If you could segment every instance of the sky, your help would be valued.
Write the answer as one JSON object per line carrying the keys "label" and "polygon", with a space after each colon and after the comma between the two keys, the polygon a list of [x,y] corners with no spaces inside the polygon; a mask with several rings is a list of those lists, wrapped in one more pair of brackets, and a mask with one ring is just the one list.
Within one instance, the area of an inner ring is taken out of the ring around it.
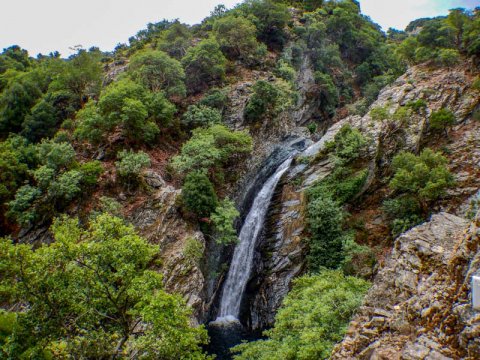
{"label": "sky", "polygon": [[[0,20],[0,49],[16,44],[28,50],[31,56],[35,56],[39,53],[47,54],[56,50],[66,57],[74,51],[69,49],[79,44],[85,48],[97,46],[104,51],[111,51],[119,43],[126,43],[129,37],[135,34],[150,22],[157,22],[163,19],[176,19],[189,24],[199,23],[217,4],[222,3],[229,9],[240,1],[237,0],[80,0],[0,0],[1,13]],[[422,17],[429,17],[446,14],[449,9],[457,7],[473,8],[480,5],[480,0],[360,0],[362,11],[385,29],[392,27],[402,30],[412,20]]]}

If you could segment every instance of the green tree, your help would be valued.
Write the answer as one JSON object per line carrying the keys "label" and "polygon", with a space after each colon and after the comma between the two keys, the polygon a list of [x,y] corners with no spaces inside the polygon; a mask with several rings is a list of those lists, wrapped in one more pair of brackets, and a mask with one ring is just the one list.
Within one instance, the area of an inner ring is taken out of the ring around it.
{"label": "green tree", "polygon": [[416,198],[424,211],[428,208],[428,204],[436,200],[442,196],[449,187],[453,185],[453,177],[446,165],[448,160],[442,155],[427,148],[418,156],[408,152],[401,152],[393,158],[392,165],[394,171],[394,175],[389,184],[392,189],[400,193],[410,194]]}
{"label": "green tree", "polygon": [[230,59],[238,59],[248,65],[258,63],[260,57],[266,54],[266,47],[259,44],[256,38],[256,28],[247,18],[232,16],[226,16],[216,20],[213,26],[213,31],[222,51]]}
{"label": "green tree", "polygon": [[[65,218],[56,221],[51,229],[56,242],[43,245],[35,249],[29,245],[15,245],[9,240],[1,239],[2,265],[2,285],[8,286],[14,299],[28,305],[18,314],[16,323],[3,348],[7,357],[14,359],[29,358],[46,359],[54,357],[97,358],[129,358],[139,353],[146,358],[177,359],[181,358],[206,359],[199,346],[208,340],[204,328],[192,328],[189,323],[190,310],[179,296],[167,294],[163,289],[161,275],[149,269],[158,254],[158,246],[149,244],[135,233],[134,227],[124,224],[122,220],[102,213],[85,230],[79,227],[77,220]],[[137,330],[141,322],[143,331]]]}
{"label": "green tree", "polygon": [[229,244],[234,243],[238,240],[236,231],[234,227],[234,222],[236,218],[240,215],[233,202],[227,198],[226,198],[217,206],[214,212],[211,216],[212,223],[213,223],[216,234],[215,239],[217,243],[224,244]]}
{"label": "green tree", "polygon": [[319,275],[306,275],[294,280],[294,284],[292,289],[285,299],[275,318],[275,326],[270,330],[263,332],[267,339],[242,344],[235,347],[233,351],[239,354],[234,356],[234,360],[282,360],[286,359],[297,360],[309,360],[328,359],[335,344],[341,341],[347,329],[348,323],[356,310],[360,306],[369,287],[369,283],[361,279],[344,275],[339,271],[324,270]]}
{"label": "green tree", "polygon": [[187,25],[183,24],[178,21],[173,22],[167,29],[162,32],[158,41],[158,48],[163,51],[167,53],[172,57],[177,59],[181,59],[185,55],[187,50],[191,45],[191,36],[190,30]]}
{"label": "green tree", "polygon": [[121,181],[125,183],[129,189],[133,186],[138,184],[140,180],[141,172],[143,169],[149,167],[151,163],[149,156],[145,153],[141,151],[137,152],[130,150],[121,150],[117,155],[118,160],[115,164],[117,172]]}
{"label": "green tree", "polygon": [[287,40],[287,33],[285,29],[290,18],[288,7],[284,4],[269,0],[248,0],[236,7],[238,11],[247,18],[251,19],[257,30],[257,35],[260,40],[273,48],[281,48]]}
{"label": "green tree", "polygon": [[446,137],[448,137],[448,128],[454,125],[456,121],[455,115],[448,109],[444,108],[434,112],[430,115],[429,124],[431,129],[435,131],[444,131]]}
{"label": "green tree", "polygon": [[223,125],[214,125],[208,128],[198,128],[192,131],[192,137],[182,147],[180,154],[174,157],[172,161],[172,165],[179,173],[184,174],[194,170],[214,170],[217,172],[232,164],[246,154],[250,153],[252,149],[252,139],[249,134],[243,131],[231,131]]}
{"label": "green tree", "polygon": [[186,75],[186,81],[188,89],[191,93],[195,93],[205,89],[211,85],[223,82],[225,76],[227,60],[221,51],[219,45],[215,39],[206,39],[201,41],[195,46],[188,49],[186,54],[182,60]]}
{"label": "green tree", "polygon": [[164,91],[169,97],[176,96],[184,97],[186,92],[185,85],[185,74],[180,62],[161,51],[149,50],[144,50],[132,56],[129,65],[129,71],[133,79],[141,83],[153,92]]}
{"label": "green tree", "polygon": [[193,128],[200,126],[204,127],[208,127],[222,122],[222,116],[219,110],[203,105],[192,105],[188,107],[186,112],[182,118],[182,122],[186,125]]}
{"label": "green tree", "polygon": [[207,175],[201,171],[193,171],[186,176],[182,189],[182,201],[188,211],[194,214],[199,218],[208,218],[218,205],[218,200],[214,188]]}

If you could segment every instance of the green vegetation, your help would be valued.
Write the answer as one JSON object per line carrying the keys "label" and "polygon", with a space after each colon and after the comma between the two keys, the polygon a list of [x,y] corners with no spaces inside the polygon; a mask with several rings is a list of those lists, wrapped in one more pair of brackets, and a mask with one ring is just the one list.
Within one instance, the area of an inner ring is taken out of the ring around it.
{"label": "green vegetation", "polygon": [[237,242],[237,236],[236,231],[233,225],[236,218],[240,215],[233,202],[227,198],[218,205],[211,217],[215,232],[215,239],[217,243],[224,244],[229,244]]}
{"label": "green vegetation", "polygon": [[123,150],[117,154],[118,161],[115,163],[117,172],[122,182],[124,182],[127,186],[129,190],[132,185],[138,185],[141,175],[141,171],[145,168],[149,167],[151,165],[149,156],[145,153],[141,151],[136,153],[132,151]]}
{"label": "green vegetation", "polygon": [[215,209],[218,204],[218,200],[214,188],[207,175],[201,171],[193,171],[186,176],[182,190],[182,200],[187,210],[193,213],[199,218],[208,218]]}
{"label": "green vegetation", "polygon": [[449,110],[443,108],[435,112],[432,112],[429,121],[430,128],[435,131],[444,131],[446,137],[448,137],[448,128],[455,124],[456,120],[455,115]]}
{"label": "green vegetation", "polygon": [[212,85],[218,85],[222,83],[225,77],[227,60],[221,51],[219,45],[215,39],[206,39],[203,40],[195,46],[188,49],[185,56],[182,60],[183,65],[185,70],[187,87],[189,92],[195,93],[205,89]]}
{"label": "green vegetation", "polygon": [[248,65],[252,65],[258,63],[261,57],[263,57],[266,53],[266,49],[265,45],[259,43],[256,38],[256,27],[247,19],[243,17],[238,17],[231,15],[233,16],[226,16],[219,19],[213,24],[213,31],[222,51],[228,59],[237,59]]}
{"label": "green vegetation", "polygon": [[424,19],[420,22],[413,22],[407,27],[408,31],[412,31],[421,26],[421,30],[417,34],[408,37],[399,44],[397,52],[404,60],[411,64],[416,64],[428,61],[432,62],[439,66],[445,66],[450,67],[456,65],[460,60],[462,56],[470,56],[478,60],[480,53],[480,44],[478,40],[480,36],[480,18],[477,11],[472,12],[464,9],[456,8],[458,9],[452,9],[447,17],[441,17],[430,19]]}
{"label": "green vegetation", "polygon": [[129,70],[133,79],[138,81],[151,91],[155,92],[164,91],[167,96],[185,96],[186,92],[185,85],[185,74],[180,62],[168,56],[167,54],[160,51],[146,50],[132,56],[129,66]]}
{"label": "green vegetation", "polygon": [[182,122],[189,127],[195,128],[200,126],[203,127],[208,127],[222,122],[222,116],[219,110],[203,105],[191,105],[184,114],[182,118]]}
{"label": "green vegetation", "polygon": [[325,270],[317,275],[306,275],[295,280],[293,287],[285,299],[275,318],[275,324],[274,328],[265,332],[268,339],[238,345],[233,351],[240,354],[235,356],[235,360],[269,360],[300,359],[307,360],[328,359],[334,345],[342,339],[346,331],[349,320],[356,310],[361,304],[364,296],[369,287],[369,283],[364,280],[353,277],[345,276],[339,271]]}
{"label": "green vegetation", "polygon": [[[202,327],[192,328],[189,323],[190,311],[180,296],[167,294],[163,289],[161,275],[149,269],[154,262],[158,253],[158,246],[149,244],[135,233],[133,227],[125,225],[121,219],[104,214],[99,216],[85,229],[80,228],[76,219],[63,218],[56,221],[51,228],[56,242],[34,249],[29,245],[16,245],[6,238],[0,241],[1,290],[8,289],[8,296],[27,305],[24,309],[8,319],[11,325],[2,329],[1,350],[2,357],[17,359],[26,358],[44,359],[73,356],[79,358],[129,357],[133,354],[141,353],[148,358],[176,359],[180,358],[205,359],[200,346],[207,341],[206,331]],[[143,323],[143,332],[136,331],[139,323]]]}
{"label": "green vegetation", "polygon": [[385,201],[384,206],[385,211],[392,221],[392,232],[395,236],[405,231],[423,221],[430,213],[430,205],[444,195],[446,190],[454,184],[453,177],[446,166],[447,160],[444,156],[427,148],[417,156],[411,153],[405,152],[401,152],[393,158],[392,167],[394,171],[394,175],[389,184],[390,187],[398,196],[392,199]]}

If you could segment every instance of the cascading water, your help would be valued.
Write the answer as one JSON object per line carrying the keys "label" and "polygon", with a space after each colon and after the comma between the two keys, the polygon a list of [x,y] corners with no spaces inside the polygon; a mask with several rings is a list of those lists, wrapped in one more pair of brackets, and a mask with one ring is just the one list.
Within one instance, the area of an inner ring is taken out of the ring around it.
{"label": "cascading water", "polygon": [[215,322],[234,321],[239,317],[241,302],[245,288],[251,273],[256,241],[261,231],[270,203],[273,194],[280,179],[290,166],[292,159],[291,156],[281,164],[270,178],[265,183],[255,199],[241,229],[239,236],[239,242],[235,249],[230,268],[224,285],[218,317]]}

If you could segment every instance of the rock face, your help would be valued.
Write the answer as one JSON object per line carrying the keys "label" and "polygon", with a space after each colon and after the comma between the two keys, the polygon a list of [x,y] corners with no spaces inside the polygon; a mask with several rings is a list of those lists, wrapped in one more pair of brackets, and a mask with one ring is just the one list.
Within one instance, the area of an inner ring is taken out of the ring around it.
{"label": "rock face", "polygon": [[440,213],[432,216],[431,220],[405,233],[396,240],[393,251],[376,277],[373,285],[366,297],[363,306],[351,323],[345,338],[335,349],[331,359],[407,359],[411,360],[458,359],[478,359],[480,355],[480,313],[471,309],[470,288],[471,275],[480,270],[480,231],[477,224],[447,213]]}
{"label": "rock face", "polygon": [[[191,260],[183,253],[188,240],[193,239],[200,242],[205,249],[205,240],[202,233],[184,220],[178,210],[176,202],[181,191],[167,185],[155,192],[153,196],[136,209],[131,216],[131,220],[142,236],[152,243],[159,244],[161,256],[161,273],[163,274],[165,287],[170,292],[175,292],[184,296],[188,303],[194,310],[194,315],[198,321],[202,321],[206,310],[204,290],[205,284],[205,279],[199,265]],[[157,177],[152,177],[156,180],[152,186],[156,186],[159,181]]]}
{"label": "rock face", "polygon": [[[371,107],[387,107],[392,115],[399,107],[418,100],[424,100],[427,106],[424,110],[412,113],[404,123],[394,120],[387,124],[372,120],[369,112],[364,116],[349,116],[332,125],[320,140],[303,152],[281,182],[272,203],[262,240],[259,244],[254,275],[248,287],[248,296],[244,305],[245,312],[251,314],[246,322],[255,329],[273,325],[274,316],[283,299],[290,287],[292,279],[302,273],[305,266],[304,262],[306,249],[301,239],[305,225],[306,189],[329,175],[332,170],[332,165],[327,157],[316,161],[302,162],[300,157],[315,158],[323,149],[327,141],[331,141],[343,125],[348,124],[360,130],[363,135],[370,139],[370,147],[365,160],[369,171],[369,175],[362,193],[368,194],[369,187],[383,179],[393,156],[401,150],[417,152],[425,145],[425,140],[432,141],[432,136],[428,130],[428,118],[431,112],[446,107],[454,112],[459,124],[450,131],[450,141],[448,145],[451,150],[448,154],[451,170],[457,177],[457,185],[435,211],[447,211],[460,216],[465,216],[471,209],[471,202],[480,187],[480,126],[471,119],[471,115],[480,102],[480,93],[470,87],[474,76],[464,67],[436,70],[421,65],[408,70],[407,73],[381,92],[377,100]],[[387,221],[381,217],[374,220],[378,223]],[[462,230],[466,223],[462,220]],[[303,77],[308,78],[308,72]]]}

